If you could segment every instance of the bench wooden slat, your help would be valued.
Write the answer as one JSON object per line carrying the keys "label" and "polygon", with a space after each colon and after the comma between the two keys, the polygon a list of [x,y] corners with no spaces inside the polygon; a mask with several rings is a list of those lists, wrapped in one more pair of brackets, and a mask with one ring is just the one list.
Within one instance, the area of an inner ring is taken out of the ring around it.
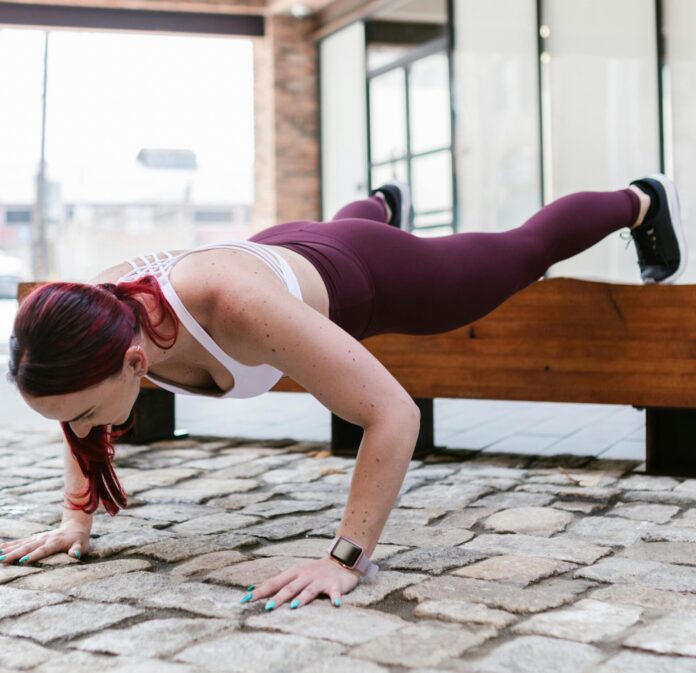
{"label": "bench wooden slat", "polygon": [[[696,408],[696,287],[624,285],[560,278],[537,282],[517,294],[487,316],[470,325],[438,335],[381,335],[366,339],[362,344],[376,356],[414,398],[442,397],[626,404],[638,406]],[[302,388],[285,378],[273,390],[296,391]]]}

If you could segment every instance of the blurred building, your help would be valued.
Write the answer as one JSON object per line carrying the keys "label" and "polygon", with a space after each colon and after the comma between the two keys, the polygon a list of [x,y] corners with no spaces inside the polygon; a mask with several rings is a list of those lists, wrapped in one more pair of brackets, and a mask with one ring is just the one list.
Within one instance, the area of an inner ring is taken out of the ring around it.
{"label": "blurred building", "polygon": [[[63,279],[87,279],[93,277],[108,264],[133,257],[135,251],[146,252],[171,249],[172,240],[179,241],[185,248],[226,239],[247,239],[251,234],[251,204],[189,206],[179,203],[168,204],[164,202],[135,204],[116,202],[111,204],[105,203],[65,203],[62,217],[49,224],[47,235],[49,261],[53,276]],[[20,279],[29,279],[31,264],[31,226],[35,211],[34,204],[0,204],[0,250],[22,261]]]}

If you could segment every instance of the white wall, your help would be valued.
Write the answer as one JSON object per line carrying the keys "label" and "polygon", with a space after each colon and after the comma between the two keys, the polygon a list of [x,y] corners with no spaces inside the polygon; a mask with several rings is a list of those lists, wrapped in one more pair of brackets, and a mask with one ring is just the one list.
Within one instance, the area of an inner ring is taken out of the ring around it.
{"label": "white wall", "polygon": [[321,131],[321,155],[323,219],[331,219],[337,210],[350,201],[364,197],[367,191],[367,117],[365,83],[365,40],[363,23],[357,22],[322,40],[320,47],[321,71],[320,81]]}

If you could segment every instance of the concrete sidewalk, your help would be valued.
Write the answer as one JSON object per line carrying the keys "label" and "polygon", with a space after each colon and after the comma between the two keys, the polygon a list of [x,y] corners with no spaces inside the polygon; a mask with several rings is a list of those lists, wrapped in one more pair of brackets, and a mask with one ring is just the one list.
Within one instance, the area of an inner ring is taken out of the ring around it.
{"label": "concrete sidewalk", "polygon": [[[267,613],[262,603],[240,604],[246,585],[255,584],[303,559],[322,556],[340,518],[354,461],[328,456],[325,443],[194,439],[140,446],[118,446],[117,470],[130,496],[130,507],[113,519],[101,513],[95,517],[91,553],[79,562],[62,555],[28,566],[0,566],[0,671],[75,672],[101,670],[133,673],[254,672],[346,673],[467,671],[485,673],[696,672],[696,480],[648,477],[636,470],[639,461],[610,461],[583,456],[519,455],[471,452],[463,462],[446,455],[413,464],[374,556],[382,568],[375,582],[360,584],[336,609],[324,598],[293,611],[286,605]],[[62,482],[59,437],[52,432],[0,430],[0,538],[7,540],[49,529],[59,520]]]}

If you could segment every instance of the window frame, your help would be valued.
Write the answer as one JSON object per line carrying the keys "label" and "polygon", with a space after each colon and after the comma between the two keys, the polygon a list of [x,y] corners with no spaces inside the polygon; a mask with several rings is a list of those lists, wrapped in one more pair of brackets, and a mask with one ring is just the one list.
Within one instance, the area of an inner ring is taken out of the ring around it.
{"label": "window frame", "polygon": [[[406,54],[383,66],[370,69],[368,63],[369,39],[365,39],[365,73],[367,132],[367,181],[370,192],[376,186],[372,184],[372,173],[373,169],[401,162],[406,162],[407,182],[412,185],[413,170],[412,163],[414,159],[448,151],[450,155],[452,202],[450,221],[438,224],[413,226],[410,222],[407,231],[414,232],[441,229],[448,226],[453,233],[457,232],[458,212],[456,163],[455,158],[455,122],[453,82],[453,0],[447,0],[447,21],[444,27],[444,35],[427,41],[409,50]],[[411,108],[410,75],[411,69],[416,62],[436,54],[444,54],[447,60],[448,74],[448,92],[450,116],[450,140],[448,144],[422,152],[413,152],[411,146]],[[404,85],[406,132],[406,151],[404,155],[380,161],[372,162],[372,151],[371,99],[370,90],[372,80],[395,70],[402,70],[404,74]],[[439,209],[428,211],[417,211],[418,215],[433,215],[448,212]]]}

